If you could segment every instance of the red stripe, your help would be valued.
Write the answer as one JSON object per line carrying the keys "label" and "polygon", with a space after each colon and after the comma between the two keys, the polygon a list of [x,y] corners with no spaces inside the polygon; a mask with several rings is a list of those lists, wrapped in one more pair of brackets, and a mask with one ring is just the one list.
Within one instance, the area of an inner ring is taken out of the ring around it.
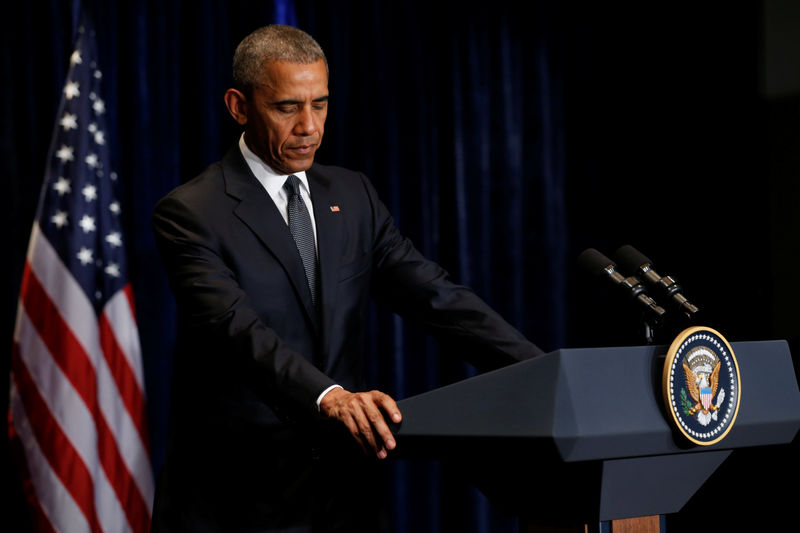
{"label": "red stripe", "polygon": [[131,312],[134,322],[138,322],[135,305],[134,297],[131,284],[127,283],[123,289],[122,289],[127,298]]}
{"label": "red stripe", "polygon": [[84,463],[59,425],[54,419],[22,359],[18,343],[14,342],[12,351],[11,366],[15,383],[36,440],[44,456],[54,471],[71,495],[91,526],[92,531],[100,531],[94,503],[94,489],[92,476]]}
{"label": "red stripe", "polygon": [[[83,399],[92,414],[98,433],[98,454],[100,462],[126,513],[129,523],[141,525],[150,519],[146,504],[142,512],[143,498],[131,475],[122,459],[112,433],[98,406],[97,395],[96,374],[87,354],[46,293],[27,262],[21,289],[21,298],[28,315],[59,366]],[[147,531],[145,527],[137,531]]]}
{"label": "red stripe", "polygon": [[27,462],[23,446],[13,424],[13,419],[11,411],[9,409],[8,417],[9,445],[12,462],[16,465],[24,496],[27,501],[31,516],[32,525],[34,531],[45,533],[56,532],[47,516],[42,509],[40,501],[37,497],[29,469],[27,467]]}
{"label": "red stripe", "polygon": [[139,387],[134,373],[127,359],[114,334],[107,316],[104,312],[99,319],[99,325],[100,343],[104,356],[117,387],[124,405],[133,420],[142,442],[149,456],[149,440],[147,432],[144,395]]}

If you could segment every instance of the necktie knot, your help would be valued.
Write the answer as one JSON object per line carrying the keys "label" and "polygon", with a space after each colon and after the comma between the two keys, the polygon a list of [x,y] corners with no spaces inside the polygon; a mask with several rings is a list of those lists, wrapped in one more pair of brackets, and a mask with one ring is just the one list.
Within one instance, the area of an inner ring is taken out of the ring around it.
{"label": "necktie knot", "polygon": [[287,179],[283,186],[290,198],[294,194],[300,196],[300,180],[294,175],[290,175]]}

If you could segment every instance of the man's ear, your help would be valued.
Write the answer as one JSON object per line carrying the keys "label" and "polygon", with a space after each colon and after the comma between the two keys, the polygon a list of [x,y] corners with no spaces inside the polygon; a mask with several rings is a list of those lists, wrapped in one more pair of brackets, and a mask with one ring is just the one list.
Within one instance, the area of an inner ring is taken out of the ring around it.
{"label": "man's ear", "polygon": [[243,125],[247,124],[247,99],[243,93],[236,89],[230,88],[225,92],[224,99],[227,108],[230,114],[238,124]]}

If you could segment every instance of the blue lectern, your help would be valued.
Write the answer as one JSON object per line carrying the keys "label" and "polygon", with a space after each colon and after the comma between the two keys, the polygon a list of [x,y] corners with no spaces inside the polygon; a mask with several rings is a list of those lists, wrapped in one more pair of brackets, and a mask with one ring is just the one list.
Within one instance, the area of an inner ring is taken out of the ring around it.
{"label": "blue lectern", "polygon": [[677,513],[735,448],[776,445],[791,442],[800,428],[800,395],[788,345],[785,341],[731,343],[741,374],[741,401],[736,422],[725,438],[710,446],[693,445],[673,428],[663,405],[661,380],[666,347],[656,346],[560,350],[400,401],[405,420],[395,430],[398,442],[396,457],[448,460],[463,464],[470,480],[498,508],[519,517],[526,530],[578,527],[608,521]]}

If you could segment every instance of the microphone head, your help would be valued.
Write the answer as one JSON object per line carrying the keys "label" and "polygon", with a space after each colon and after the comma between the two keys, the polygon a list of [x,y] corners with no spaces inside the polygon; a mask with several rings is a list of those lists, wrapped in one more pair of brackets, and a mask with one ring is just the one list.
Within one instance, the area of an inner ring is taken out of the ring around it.
{"label": "microphone head", "polygon": [[655,301],[647,295],[645,289],[636,276],[625,277],[617,271],[615,263],[597,250],[593,248],[589,248],[580,254],[577,261],[580,268],[586,272],[600,277],[605,276],[617,286],[621,288],[628,296],[646,309],[646,310],[659,321],[665,312],[664,309],[657,305]]}
{"label": "microphone head", "polygon": [[648,265],[652,266],[652,262],[647,257],[630,245],[624,245],[617,249],[614,255],[614,257],[623,268],[630,271],[638,272],[644,265]]}
{"label": "microphone head", "polygon": [[603,254],[595,249],[593,248],[588,248],[581,253],[578,258],[577,263],[579,267],[582,270],[590,274],[597,275],[607,274],[606,270],[609,266],[616,268],[615,263]]}

